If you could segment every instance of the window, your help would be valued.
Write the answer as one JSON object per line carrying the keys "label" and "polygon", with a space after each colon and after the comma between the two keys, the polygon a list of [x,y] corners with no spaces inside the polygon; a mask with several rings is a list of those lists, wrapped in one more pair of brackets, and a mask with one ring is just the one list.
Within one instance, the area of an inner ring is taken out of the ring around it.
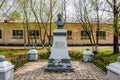
{"label": "window", "polygon": [[106,31],[96,31],[96,37],[97,35],[99,39],[106,39]]}
{"label": "window", "polygon": [[2,37],[2,30],[0,30],[0,40]]}
{"label": "window", "polygon": [[70,39],[72,38],[72,30],[68,30],[67,33],[67,38]]}
{"label": "window", "polygon": [[15,39],[23,39],[23,30],[13,30],[12,33],[12,38]]}
{"label": "window", "polygon": [[29,30],[29,37],[32,38],[39,38],[39,30]]}
{"label": "window", "polygon": [[81,31],[81,39],[88,39],[89,37],[86,31]]}

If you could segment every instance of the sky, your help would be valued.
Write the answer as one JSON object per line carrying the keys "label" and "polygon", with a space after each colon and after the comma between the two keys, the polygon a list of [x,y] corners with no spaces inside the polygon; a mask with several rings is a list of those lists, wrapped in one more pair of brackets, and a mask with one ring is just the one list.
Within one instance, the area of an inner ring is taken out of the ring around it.
{"label": "sky", "polygon": [[[105,5],[106,9],[110,9],[110,7],[108,5],[107,6],[105,0],[97,0],[101,2],[101,4],[103,4],[103,6],[101,6],[100,10],[99,10],[99,15],[103,23],[103,22],[108,20],[111,19],[113,14],[109,12],[106,12],[106,11],[103,12],[104,6]],[[75,7],[74,7],[75,5],[74,5],[74,0],[67,0],[68,2],[67,2],[67,17],[72,17],[72,18],[76,18],[75,14],[76,15],[76,10]],[[88,13],[92,16],[93,19],[97,17],[95,17],[95,12],[93,12],[91,13],[91,12]],[[78,3],[78,0],[75,0],[77,4]],[[88,4],[89,4],[89,2],[90,0],[85,0],[88,1]],[[86,5],[89,6],[89,5]],[[89,7],[86,7],[89,8]],[[120,1],[120,0],[119,0]],[[102,2],[103,2],[103,3]],[[110,10],[111,11],[111,10]]]}
{"label": "sky", "polygon": [[67,16],[70,17],[74,17],[75,12],[74,5],[72,0],[67,0],[69,1],[65,4],[67,5],[66,10],[67,10],[66,13],[67,11]]}
{"label": "sky", "polygon": [[[71,18],[76,18],[76,12],[74,7],[74,0],[68,0],[67,0],[66,7],[66,12],[68,13],[66,13],[68,20]],[[99,10],[99,14],[102,15],[103,18],[107,20],[108,19],[111,17],[111,14],[107,12],[106,13],[105,11],[103,15],[103,11]],[[12,1],[14,0],[8,0],[8,4],[9,2],[8,6],[11,5],[12,5]],[[12,9],[8,11],[10,12],[14,10],[14,6],[13,8],[10,8]],[[79,0],[75,0],[77,3],[78,1]],[[102,1],[104,0],[100,0],[98,1]],[[87,0],[85,1],[90,1],[88,0]],[[3,10],[4,12],[4,7]],[[5,8],[7,8],[6,6]],[[0,1],[1,1],[2,0],[0,0]],[[1,12],[0,11],[0,13],[1,13]],[[93,17],[94,19],[94,16]]]}

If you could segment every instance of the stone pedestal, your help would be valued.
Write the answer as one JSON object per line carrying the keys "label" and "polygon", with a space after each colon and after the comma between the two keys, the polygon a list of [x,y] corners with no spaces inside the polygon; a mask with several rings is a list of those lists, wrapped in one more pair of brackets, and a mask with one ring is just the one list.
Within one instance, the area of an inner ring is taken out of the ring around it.
{"label": "stone pedestal", "polygon": [[10,62],[6,61],[5,62],[5,57],[4,56],[0,56],[0,80],[14,80],[14,64],[13,66]]}
{"label": "stone pedestal", "polygon": [[[108,71],[107,72],[107,80],[120,80],[120,61],[116,61],[118,62],[112,63],[108,66],[107,67]],[[120,60],[120,56],[119,59],[117,60]]]}
{"label": "stone pedestal", "polygon": [[35,48],[34,46],[32,47],[31,48],[28,52],[27,55],[29,61],[33,61],[38,60],[38,52]]}
{"label": "stone pedestal", "polygon": [[87,48],[86,51],[83,52],[83,61],[86,62],[92,62],[93,60],[94,54],[90,51],[91,50]]}
{"label": "stone pedestal", "polygon": [[68,51],[66,37],[66,33],[67,31],[63,29],[57,29],[53,32],[54,36],[53,43],[51,54],[49,58],[48,65],[45,69],[45,71],[50,71],[48,72],[55,71],[74,71],[74,69],[71,63],[71,61]]}

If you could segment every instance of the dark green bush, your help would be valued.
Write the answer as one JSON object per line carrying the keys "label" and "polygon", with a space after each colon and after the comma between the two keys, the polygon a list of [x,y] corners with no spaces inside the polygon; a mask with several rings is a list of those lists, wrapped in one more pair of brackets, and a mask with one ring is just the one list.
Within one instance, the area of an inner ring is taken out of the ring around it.
{"label": "dark green bush", "polygon": [[11,60],[12,64],[16,65],[15,66],[15,70],[20,67],[24,65],[26,62],[27,64],[27,55],[25,54],[21,54],[23,55],[18,55],[16,56],[12,59]]}
{"label": "dark green bush", "polygon": [[[82,56],[80,52],[76,51],[69,51],[69,54],[72,60],[82,60]],[[48,59],[50,55],[50,54],[46,52],[47,53],[39,53],[38,58],[41,59]]]}
{"label": "dark green bush", "polygon": [[109,53],[111,54],[107,53],[107,55],[105,54],[100,53],[96,55],[94,59],[93,63],[99,67],[106,72],[107,71],[106,66],[107,66],[111,63],[116,62],[117,57],[120,56],[120,54],[113,54]]}
{"label": "dark green bush", "polygon": [[47,51],[46,53],[39,53],[38,55],[38,59],[48,59],[50,55]]}
{"label": "dark green bush", "polygon": [[82,60],[82,56],[81,52],[77,51],[69,51],[69,54],[72,60]]}

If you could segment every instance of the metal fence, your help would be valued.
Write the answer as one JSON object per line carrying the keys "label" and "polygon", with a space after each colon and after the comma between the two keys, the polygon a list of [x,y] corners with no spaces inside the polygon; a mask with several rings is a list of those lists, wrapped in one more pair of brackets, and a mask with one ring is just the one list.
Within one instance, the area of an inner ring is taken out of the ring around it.
{"label": "metal fence", "polygon": [[11,62],[14,66],[15,64],[15,70],[22,66],[26,63],[28,62],[27,57],[27,55],[25,54],[21,54],[23,55],[19,55],[15,57],[12,59],[11,58]]}

